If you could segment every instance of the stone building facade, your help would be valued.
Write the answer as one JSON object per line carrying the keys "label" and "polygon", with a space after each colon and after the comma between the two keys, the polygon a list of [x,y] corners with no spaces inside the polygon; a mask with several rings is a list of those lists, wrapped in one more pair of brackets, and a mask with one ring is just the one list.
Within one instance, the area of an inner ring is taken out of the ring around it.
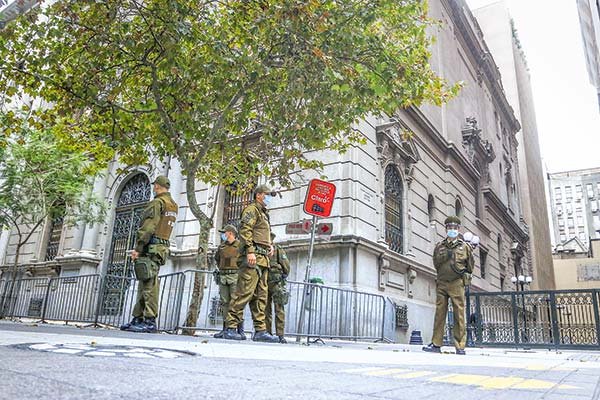
{"label": "stone building facade", "polygon": [[490,48],[500,69],[504,89],[508,100],[521,124],[521,128],[517,134],[519,168],[517,175],[520,183],[523,217],[529,228],[530,241],[530,251],[526,260],[528,267],[526,272],[531,272],[532,280],[531,289],[553,289],[555,285],[552,264],[552,253],[546,197],[545,180],[541,157],[535,110],[529,72],[524,51],[519,40],[517,31],[511,18],[506,2],[500,0],[473,11],[483,31],[486,42]]}
{"label": "stone building facade", "polygon": [[[353,127],[364,135],[367,144],[353,147],[343,155],[326,151],[314,155],[325,163],[323,174],[338,187],[331,217],[320,222],[333,222],[333,235],[316,243],[312,275],[321,277],[328,285],[382,294],[396,303],[408,306],[408,329],[397,331],[397,340],[406,340],[412,330],[421,330],[425,341],[430,339],[435,298],[435,272],[430,258],[434,245],[445,236],[443,221],[448,214],[460,215],[465,229],[481,236],[481,245],[475,253],[476,263],[472,290],[497,291],[506,286],[506,278],[527,268],[528,228],[522,217],[517,136],[521,126],[504,92],[497,66],[484,40],[482,32],[464,0],[437,0],[430,2],[430,16],[443,21],[443,26],[431,32],[438,38],[432,48],[431,66],[450,82],[465,81],[465,86],[459,96],[441,107],[428,105],[399,111],[393,116],[369,116]],[[180,271],[194,268],[199,226],[187,204],[184,179],[177,160],[169,159],[117,173],[122,167],[115,159],[104,177],[96,179],[94,191],[110,204],[107,222],[98,226],[81,226],[71,229],[62,228],[59,221],[49,221],[25,249],[26,269],[30,275],[48,274],[123,273],[141,208],[150,197],[150,183],[157,174],[168,174],[172,183],[171,191],[180,206],[178,221],[171,242],[172,258],[161,272]],[[285,225],[306,219],[302,206],[309,179],[318,175],[314,171],[303,171],[295,177],[293,187],[282,189],[281,196],[272,206],[271,221],[278,240],[287,250],[292,266],[291,280],[303,280],[307,261],[308,235],[286,235]],[[210,234],[213,247],[218,244],[217,227],[236,219],[247,196],[231,196],[222,188],[208,187],[198,181],[195,196],[208,215],[214,214],[215,225]],[[0,240],[0,264],[9,265],[14,256],[14,241],[6,231]]]}

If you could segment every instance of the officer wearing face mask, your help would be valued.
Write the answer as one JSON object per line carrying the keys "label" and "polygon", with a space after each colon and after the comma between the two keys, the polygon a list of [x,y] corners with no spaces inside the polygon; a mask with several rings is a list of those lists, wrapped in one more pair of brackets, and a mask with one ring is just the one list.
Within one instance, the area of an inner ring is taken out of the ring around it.
{"label": "officer wearing face mask", "polygon": [[231,302],[227,318],[227,328],[223,336],[224,339],[237,340],[244,340],[237,329],[242,321],[244,308],[249,302],[255,330],[253,341],[272,342],[279,342],[279,339],[272,336],[268,333],[265,318],[265,314],[268,292],[268,280],[270,264],[269,257],[275,254],[271,239],[270,222],[268,208],[275,193],[266,185],[258,185],[254,191],[254,202],[247,206],[242,212],[239,231],[240,241],[240,249],[237,264],[239,268],[237,286],[234,294],[234,298]]}
{"label": "officer wearing face mask", "polygon": [[472,247],[459,237],[460,219],[455,216],[448,216],[445,221],[447,237],[435,246],[433,257],[433,263],[437,272],[436,293],[436,309],[434,322],[432,342],[427,346],[423,347],[423,351],[440,353],[445,329],[445,325],[448,308],[448,300],[452,300],[454,323],[453,332],[456,354],[464,355],[466,342],[465,305],[465,286],[464,275],[473,273],[474,262]]}
{"label": "officer wearing face mask", "polygon": [[[238,267],[237,262],[240,244],[239,240],[237,240],[237,230],[235,226],[231,225],[225,225],[220,231],[222,242],[215,253],[215,259],[218,269],[215,279],[219,287],[220,300],[223,313],[223,330],[213,336],[216,338],[223,338],[226,327],[226,317],[228,313],[231,300],[234,299],[234,292],[237,285],[238,275]],[[243,328],[243,323],[240,323],[237,328],[237,332],[245,339]]]}

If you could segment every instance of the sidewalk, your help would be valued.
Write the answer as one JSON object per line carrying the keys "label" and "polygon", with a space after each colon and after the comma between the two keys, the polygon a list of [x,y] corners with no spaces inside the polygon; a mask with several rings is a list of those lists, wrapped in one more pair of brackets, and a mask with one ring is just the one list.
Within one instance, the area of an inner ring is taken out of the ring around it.
{"label": "sidewalk", "polygon": [[[24,348],[32,359],[47,362],[94,364],[102,357],[101,363],[110,369],[110,358],[129,352],[128,356],[169,359],[159,361],[163,367],[171,369],[185,367],[201,375],[210,373],[209,364],[218,370],[227,369],[233,365],[271,369],[274,376],[294,374],[319,384],[328,384],[337,393],[353,386],[350,398],[427,398],[449,398],[441,395],[456,392],[450,398],[462,398],[465,393],[477,394],[478,398],[528,398],[597,399],[600,395],[598,384],[600,377],[600,352],[494,349],[467,349],[467,356],[423,353],[419,346],[339,341],[326,341],[325,345],[300,343],[289,337],[287,345],[256,343],[250,341],[238,342],[215,339],[208,333],[193,337],[162,334],[138,334],[109,329],[81,328],[61,325],[18,323],[0,321],[0,349],[9,349],[15,360],[22,356]],[[231,378],[244,388],[244,394],[235,398],[245,398],[256,389],[250,381],[233,374]],[[299,390],[297,386],[283,385],[277,392],[278,396]],[[321,392],[312,393],[310,387],[301,386],[303,395],[320,398]],[[374,389],[389,386],[398,391],[396,395]],[[263,398],[282,398],[269,396],[272,392],[260,392]],[[116,364],[140,362],[141,360],[121,360]],[[141,364],[145,367],[157,368],[155,364]],[[129,346],[125,351],[113,346]],[[90,348],[95,348],[97,355],[91,355]],[[86,353],[91,357],[72,357]]]}

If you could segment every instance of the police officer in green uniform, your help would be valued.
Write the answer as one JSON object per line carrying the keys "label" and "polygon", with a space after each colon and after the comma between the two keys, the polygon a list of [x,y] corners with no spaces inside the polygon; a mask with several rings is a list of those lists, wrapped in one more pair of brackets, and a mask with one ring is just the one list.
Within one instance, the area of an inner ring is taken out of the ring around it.
{"label": "police officer in green uniform", "polygon": [[[277,244],[273,244],[274,248],[274,254],[269,257],[270,265],[268,280],[268,295],[265,316],[267,330],[271,335],[272,331],[272,315],[274,306],[275,320],[275,331],[280,343],[287,343],[284,337],[285,317],[285,306],[290,298],[287,289],[287,283],[286,279],[290,271],[290,263],[285,251]],[[272,241],[277,236],[271,232]]]}
{"label": "police officer in green uniform", "polygon": [[[220,300],[223,313],[223,327],[222,331],[214,335],[215,338],[222,338],[226,328],[226,318],[228,314],[230,301],[234,298],[234,294],[238,278],[238,266],[237,262],[240,244],[239,240],[237,240],[237,230],[235,226],[231,225],[225,225],[220,231],[222,242],[215,254],[215,260],[218,267],[216,275],[216,280],[219,285]],[[243,331],[243,323],[238,324],[238,332],[245,338]]]}
{"label": "police officer in green uniform", "polygon": [[178,206],[169,194],[170,182],[166,176],[158,176],[153,183],[155,197],[143,211],[141,226],[137,233],[137,241],[134,249],[131,253],[131,258],[134,263],[134,269],[138,283],[137,301],[132,312],[133,318],[131,322],[122,326],[121,329],[137,332],[157,332],[156,319],[158,313],[159,291],[158,273],[160,266],[164,265],[169,253],[169,239],[177,218]]}
{"label": "police officer in green uniform", "polygon": [[274,342],[280,341],[268,333],[266,329],[265,314],[268,293],[269,258],[274,250],[271,242],[269,214],[267,208],[274,194],[267,185],[258,185],[254,191],[254,202],[247,206],[242,212],[239,231],[240,241],[240,251],[238,259],[239,272],[237,285],[233,300],[231,301],[227,318],[227,328],[224,334],[224,339],[242,340],[242,336],[236,331],[243,319],[243,309],[249,301],[255,330],[253,341]]}
{"label": "police officer in green uniform", "polygon": [[448,216],[445,221],[447,237],[435,246],[433,257],[433,263],[437,273],[436,296],[436,308],[433,331],[432,343],[427,346],[423,347],[423,351],[440,353],[443,340],[449,298],[452,302],[454,322],[453,332],[456,354],[465,355],[466,336],[465,313],[465,284],[470,283],[470,277],[474,267],[474,260],[471,246],[459,237],[460,219],[455,216]]}

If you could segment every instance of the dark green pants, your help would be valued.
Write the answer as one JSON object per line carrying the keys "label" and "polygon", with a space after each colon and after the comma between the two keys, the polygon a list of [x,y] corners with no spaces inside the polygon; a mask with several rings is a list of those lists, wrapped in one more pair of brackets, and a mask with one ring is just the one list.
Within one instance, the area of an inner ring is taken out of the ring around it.
{"label": "dark green pants", "polygon": [[142,280],[138,279],[138,283],[137,300],[132,313],[134,317],[155,318],[158,316],[159,306],[159,291],[160,285],[158,277],[158,271],[160,266],[154,256],[149,256],[145,255],[144,257],[149,257],[156,269],[157,273],[153,278]]}
{"label": "dark green pants", "polygon": [[453,328],[454,344],[457,349],[464,349],[466,344],[465,306],[465,287],[462,278],[449,282],[438,281],[436,289],[437,298],[436,299],[436,309],[434,323],[432,343],[437,346],[442,346],[448,308],[448,299],[452,301],[453,314],[454,324]]}

